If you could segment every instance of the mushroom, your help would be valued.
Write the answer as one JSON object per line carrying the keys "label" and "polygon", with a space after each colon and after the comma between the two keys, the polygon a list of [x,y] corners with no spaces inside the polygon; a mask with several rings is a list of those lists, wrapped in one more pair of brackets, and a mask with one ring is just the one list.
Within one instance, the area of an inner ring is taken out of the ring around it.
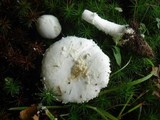
{"label": "mushroom", "polygon": [[120,25],[113,22],[111,22],[100,17],[100,15],[99,17],[97,13],[92,12],[88,10],[84,10],[84,12],[82,14],[82,19],[83,19],[89,23],[93,25],[100,30],[106,33],[107,34],[111,35],[112,37],[116,38],[123,35],[126,31],[131,33],[132,31],[133,33],[133,29],[130,28],[128,31],[127,26],[129,25]]}
{"label": "mushroom", "polygon": [[126,47],[126,48],[135,52],[139,54],[140,55],[147,57],[153,57],[154,55],[152,49],[144,39],[144,37],[136,30],[132,28],[134,27],[127,25],[123,25],[117,24],[113,22],[111,22],[102,18],[96,13],[92,12],[88,10],[84,10],[82,14],[82,19],[83,19],[89,23],[93,25],[100,30],[113,37],[113,39],[116,45],[118,45]]}
{"label": "mushroom", "polygon": [[57,37],[61,32],[61,28],[62,29],[60,24],[58,20],[55,16],[51,15],[44,15],[40,16],[37,20],[36,25],[37,30],[42,37],[49,39],[53,39]]}
{"label": "mushroom", "polygon": [[64,103],[72,102],[79,103],[87,102],[92,99],[98,96],[99,93],[101,89],[107,87],[111,70],[110,69],[110,60],[108,56],[102,52],[102,51],[98,45],[92,40],[87,39],[85,38],[81,38],[74,36],[67,36],[69,37],[65,37],[60,40],[56,42],[47,49],[44,55],[44,57],[42,61],[42,75],[44,84],[46,89],[52,89],[55,94],[58,100],[62,101]]}

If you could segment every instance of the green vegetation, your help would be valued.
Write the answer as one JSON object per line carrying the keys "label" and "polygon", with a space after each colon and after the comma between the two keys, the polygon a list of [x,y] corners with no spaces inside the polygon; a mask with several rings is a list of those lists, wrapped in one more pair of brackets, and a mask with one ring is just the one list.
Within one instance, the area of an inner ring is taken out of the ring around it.
{"label": "green vegetation", "polygon": [[[45,106],[51,105],[47,107],[50,111],[49,113],[52,117],[55,116],[62,120],[120,120],[118,119],[127,120],[160,120],[160,75],[159,71],[160,57],[160,4],[159,0],[130,0],[126,3],[122,2],[125,0],[13,0],[1,0],[0,3],[0,66],[0,109],[0,118],[3,120],[13,119],[17,120],[20,112],[18,108],[29,106],[32,104],[36,104],[41,103]],[[98,97],[92,100],[87,103],[79,104],[68,103],[67,105],[55,100],[54,94],[47,90],[43,89],[43,87],[40,76],[41,72],[41,62],[45,49],[51,44],[63,37],[73,35],[80,37],[85,37],[94,40],[111,59],[111,64],[112,72],[110,77],[110,81],[107,88],[103,89]],[[140,32],[145,35],[146,42],[150,45],[154,52],[154,57],[150,58],[146,58],[135,53],[123,47],[116,46],[110,36],[105,34],[83,20],[81,18],[81,14],[85,8],[98,13],[101,17],[120,24],[127,24],[133,21],[138,27]],[[48,40],[41,37],[37,32],[35,26],[36,19],[43,14],[52,14],[58,18],[62,27],[62,33],[54,40]],[[116,7],[122,8],[123,12],[119,12]],[[9,111],[7,110],[15,107],[16,109]]]}

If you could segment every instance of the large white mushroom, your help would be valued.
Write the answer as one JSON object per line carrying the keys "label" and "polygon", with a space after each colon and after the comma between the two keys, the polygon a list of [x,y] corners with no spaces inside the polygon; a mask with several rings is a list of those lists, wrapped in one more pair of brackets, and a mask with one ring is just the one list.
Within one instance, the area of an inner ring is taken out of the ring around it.
{"label": "large white mushroom", "polygon": [[51,15],[44,15],[40,16],[37,20],[36,25],[37,30],[42,37],[49,39],[53,39],[57,37],[61,32],[61,28],[62,29],[60,24],[58,20],[55,16]]}
{"label": "large white mushroom", "polygon": [[111,71],[110,68],[110,61],[108,56],[102,52],[102,51],[98,45],[92,40],[77,37],[73,36],[69,36],[69,37],[62,38],[62,39],[56,42],[47,49],[44,56],[42,63],[42,75],[44,84],[47,90],[48,89],[52,89],[55,94],[56,94],[58,99],[65,103],[71,102],[80,103],[86,102],[98,96],[99,93],[101,89],[107,87],[107,85],[109,81],[109,76]]}

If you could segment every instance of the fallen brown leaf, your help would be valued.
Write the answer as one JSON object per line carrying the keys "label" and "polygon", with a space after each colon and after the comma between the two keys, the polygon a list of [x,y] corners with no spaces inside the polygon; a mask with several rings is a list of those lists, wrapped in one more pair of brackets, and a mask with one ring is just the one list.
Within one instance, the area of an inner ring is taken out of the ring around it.
{"label": "fallen brown leaf", "polygon": [[39,116],[35,115],[31,118],[33,118],[33,120],[39,120]]}
{"label": "fallen brown leaf", "polygon": [[33,119],[33,117],[37,112],[37,105],[33,104],[35,105],[33,105],[29,107],[28,107],[20,112],[19,118],[22,120],[38,120],[38,119],[34,117]]}
{"label": "fallen brown leaf", "polygon": [[152,71],[157,71],[155,72],[154,73],[155,77],[158,77],[154,79],[154,83],[156,87],[157,88],[153,91],[152,95],[156,96],[156,97],[160,98],[160,65],[157,66],[159,67],[154,67],[153,66]]}
{"label": "fallen brown leaf", "polygon": [[160,92],[156,91],[155,91],[151,94],[157,96],[159,99],[160,97]]}

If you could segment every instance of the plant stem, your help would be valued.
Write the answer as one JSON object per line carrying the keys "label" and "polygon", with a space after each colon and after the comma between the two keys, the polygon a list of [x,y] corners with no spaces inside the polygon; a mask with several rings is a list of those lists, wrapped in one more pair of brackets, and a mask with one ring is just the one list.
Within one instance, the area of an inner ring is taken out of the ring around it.
{"label": "plant stem", "polygon": [[[69,105],[65,105],[67,106],[46,106],[47,109],[61,109],[69,107]],[[7,110],[16,111],[23,110],[27,108],[26,106],[22,107],[16,107],[10,108]]]}
{"label": "plant stem", "polygon": [[133,95],[134,94],[131,94],[126,103],[123,107],[118,116],[119,119],[121,119],[122,115],[123,112],[131,99]]}
{"label": "plant stem", "polygon": [[56,120],[56,119],[48,109],[46,107],[45,112],[46,114],[50,120]]}

